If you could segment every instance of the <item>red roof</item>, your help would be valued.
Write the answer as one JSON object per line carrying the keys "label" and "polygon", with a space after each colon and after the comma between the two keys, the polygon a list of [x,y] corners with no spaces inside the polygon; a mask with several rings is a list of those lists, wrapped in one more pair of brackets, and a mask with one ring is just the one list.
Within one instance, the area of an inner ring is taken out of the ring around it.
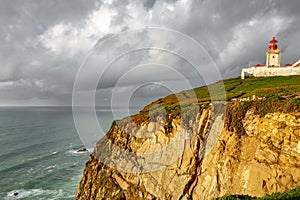
{"label": "red roof", "polygon": [[260,64],[256,64],[255,67],[262,67],[264,65]]}
{"label": "red roof", "polygon": [[298,63],[298,64],[293,67],[300,67],[300,63]]}
{"label": "red roof", "polygon": [[293,64],[289,63],[284,66],[288,66],[286,67],[291,66],[293,66],[291,65]]}
{"label": "red roof", "polygon": [[270,42],[271,43],[277,43],[278,42],[275,38],[274,36]]}

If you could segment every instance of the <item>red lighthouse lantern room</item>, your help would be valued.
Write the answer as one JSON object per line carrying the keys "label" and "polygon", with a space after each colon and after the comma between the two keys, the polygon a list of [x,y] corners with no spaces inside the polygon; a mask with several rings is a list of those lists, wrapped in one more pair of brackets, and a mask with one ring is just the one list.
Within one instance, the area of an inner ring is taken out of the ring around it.
{"label": "red lighthouse lantern room", "polygon": [[270,42],[269,50],[277,50],[277,44],[278,42],[275,38],[274,36]]}

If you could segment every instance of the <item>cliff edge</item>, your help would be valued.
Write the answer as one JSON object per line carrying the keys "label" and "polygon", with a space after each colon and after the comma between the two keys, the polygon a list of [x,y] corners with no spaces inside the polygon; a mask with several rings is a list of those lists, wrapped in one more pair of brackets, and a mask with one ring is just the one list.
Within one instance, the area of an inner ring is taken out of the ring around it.
{"label": "cliff edge", "polygon": [[[227,101],[208,102],[205,100],[179,107],[171,103],[172,109],[164,109],[163,113],[158,105],[162,105],[166,108],[166,102],[170,103],[167,97],[147,106],[137,115],[125,118],[114,123],[106,136],[99,141],[86,166],[76,194],[76,199],[209,199],[229,194],[239,194],[259,197],[276,192],[285,192],[300,186],[300,103],[299,96],[280,93],[263,97],[247,97],[248,92],[243,92],[244,98],[239,91],[237,96],[232,95]],[[232,92],[245,83],[229,81],[225,87],[227,92]]]}

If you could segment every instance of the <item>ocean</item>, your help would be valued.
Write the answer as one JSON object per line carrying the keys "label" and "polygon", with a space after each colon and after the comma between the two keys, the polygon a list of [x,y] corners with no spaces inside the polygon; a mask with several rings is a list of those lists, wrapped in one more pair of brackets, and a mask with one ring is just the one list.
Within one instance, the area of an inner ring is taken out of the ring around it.
{"label": "ocean", "polygon": [[[73,119],[71,108],[63,107],[0,107],[0,114],[0,199],[28,199],[32,200],[37,199],[66,199],[74,199],[77,187],[82,175],[85,164],[89,157],[89,152],[77,152],[84,147],[76,131]],[[103,111],[97,111],[98,118],[102,123],[102,127],[106,132],[111,124],[111,117],[109,112]]]}

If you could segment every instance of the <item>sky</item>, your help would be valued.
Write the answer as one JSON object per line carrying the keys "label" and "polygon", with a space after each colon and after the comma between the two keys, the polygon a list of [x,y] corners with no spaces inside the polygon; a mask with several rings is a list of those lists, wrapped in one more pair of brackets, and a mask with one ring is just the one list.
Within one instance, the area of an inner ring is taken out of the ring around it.
{"label": "sky", "polygon": [[257,63],[265,64],[265,54],[268,48],[268,42],[274,35],[278,40],[282,55],[282,65],[299,61],[300,27],[300,1],[296,0],[178,0],[70,0],[0,0],[0,106],[65,106],[72,105],[72,95],[75,86],[77,102],[81,105],[86,105],[85,93],[95,92],[95,101],[97,106],[109,107],[113,104],[119,106],[143,107],[143,105],[172,93],[211,83],[222,79],[239,76],[241,69]]}

